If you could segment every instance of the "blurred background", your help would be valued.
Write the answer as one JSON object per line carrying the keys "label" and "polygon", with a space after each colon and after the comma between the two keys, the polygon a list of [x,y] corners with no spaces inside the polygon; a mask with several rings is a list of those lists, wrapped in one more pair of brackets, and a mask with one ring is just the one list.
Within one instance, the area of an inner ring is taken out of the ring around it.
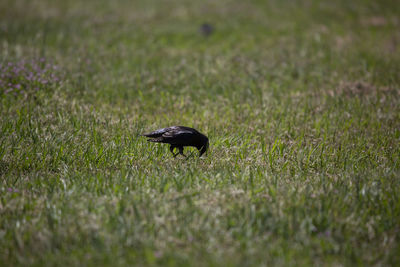
{"label": "blurred background", "polygon": [[[57,265],[219,266],[298,265],[372,265],[395,266],[399,263],[400,174],[400,89],[400,3],[394,0],[323,1],[319,0],[218,0],[191,1],[185,0],[86,0],[1,0],[0,5],[0,266]],[[196,128],[210,138],[210,150],[204,158],[172,159],[168,147],[147,143],[139,134],[171,125],[184,125]]]}

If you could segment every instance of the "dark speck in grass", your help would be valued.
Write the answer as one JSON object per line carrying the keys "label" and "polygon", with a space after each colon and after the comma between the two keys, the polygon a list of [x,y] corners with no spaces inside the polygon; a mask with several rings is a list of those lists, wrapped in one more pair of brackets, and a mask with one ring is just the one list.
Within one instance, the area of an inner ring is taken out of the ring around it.
{"label": "dark speck in grass", "polygon": [[207,37],[211,35],[214,31],[214,26],[210,25],[212,24],[207,23],[203,23],[200,27],[200,32],[202,35]]}

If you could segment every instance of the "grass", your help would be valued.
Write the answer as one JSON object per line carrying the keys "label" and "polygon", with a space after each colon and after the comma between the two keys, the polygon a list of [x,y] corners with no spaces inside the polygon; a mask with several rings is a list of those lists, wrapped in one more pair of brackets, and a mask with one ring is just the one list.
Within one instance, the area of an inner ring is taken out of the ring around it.
{"label": "grass", "polygon": [[[220,266],[297,265],[398,266],[400,261],[400,90],[399,5],[394,1],[256,1],[108,1],[41,1],[9,0],[0,2],[0,115],[0,266],[147,265]],[[170,125],[185,125],[197,128],[210,137],[210,149],[205,157],[172,158],[166,146],[148,143],[138,134]],[[206,38],[198,32],[203,22],[214,24],[216,31]]]}

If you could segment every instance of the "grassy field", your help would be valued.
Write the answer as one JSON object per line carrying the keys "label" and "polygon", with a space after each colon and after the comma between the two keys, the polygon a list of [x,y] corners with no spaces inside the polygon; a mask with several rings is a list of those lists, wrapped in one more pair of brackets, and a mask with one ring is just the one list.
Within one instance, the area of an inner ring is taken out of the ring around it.
{"label": "grassy field", "polygon": [[[202,1],[106,0],[77,1],[25,0],[1,0],[0,8],[0,266],[146,266],[151,265],[174,266],[295,266],[400,266],[400,6],[397,1],[239,0]],[[184,125],[196,128],[210,137],[210,151],[200,159],[195,149],[189,149],[190,158],[172,157],[167,146],[147,142],[138,134],[170,125]],[[210,23],[216,29],[209,37],[203,36],[199,30],[201,23]]]}

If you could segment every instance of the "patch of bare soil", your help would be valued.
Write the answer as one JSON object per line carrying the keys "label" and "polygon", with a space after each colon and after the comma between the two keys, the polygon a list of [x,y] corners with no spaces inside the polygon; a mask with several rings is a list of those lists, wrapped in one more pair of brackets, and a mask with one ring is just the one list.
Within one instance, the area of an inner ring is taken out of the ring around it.
{"label": "patch of bare soil", "polygon": [[381,26],[385,26],[388,24],[389,20],[386,18],[382,16],[370,16],[372,17],[363,18],[360,20],[361,24],[365,26],[373,26],[377,27]]}
{"label": "patch of bare soil", "polygon": [[385,87],[379,87],[369,83],[362,81],[355,82],[341,82],[338,87],[334,90],[329,90],[329,95],[334,96],[357,97],[375,97],[379,95],[383,97],[391,95],[396,96],[400,96],[400,92],[399,88],[388,87],[384,86]]}

